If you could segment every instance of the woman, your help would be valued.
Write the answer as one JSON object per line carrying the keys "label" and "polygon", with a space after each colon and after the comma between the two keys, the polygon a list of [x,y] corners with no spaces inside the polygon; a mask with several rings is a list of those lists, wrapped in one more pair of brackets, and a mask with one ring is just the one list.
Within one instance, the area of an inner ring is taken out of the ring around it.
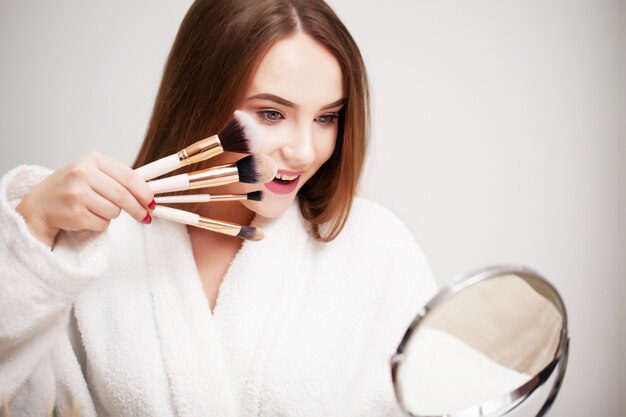
{"label": "woman", "polygon": [[[368,119],[368,92],[364,67],[358,48],[341,22],[322,0],[197,0],[186,15],[169,56],[150,125],[135,167],[172,153],[198,139],[217,132],[237,107],[251,116],[260,126],[263,152],[277,162],[279,178],[264,186],[262,202],[208,204],[195,208],[202,216],[262,227],[267,237],[261,242],[246,242],[150,217],[154,195],[132,168],[95,153],[52,173],[39,167],[19,167],[3,177],[0,198],[1,256],[0,303],[0,391],[17,414],[44,415],[50,397],[58,409],[76,400],[84,415],[268,415],[389,415],[395,408],[387,361],[415,312],[435,289],[427,265],[406,228],[386,210],[354,197],[365,154]],[[241,155],[225,154],[208,162],[212,165],[237,160]],[[239,184],[210,190],[215,193],[249,191]]]}

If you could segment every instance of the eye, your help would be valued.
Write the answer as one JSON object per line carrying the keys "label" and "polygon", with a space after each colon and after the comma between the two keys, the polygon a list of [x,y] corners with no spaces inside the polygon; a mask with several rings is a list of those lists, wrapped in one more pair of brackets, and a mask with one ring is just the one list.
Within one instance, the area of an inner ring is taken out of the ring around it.
{"label": "eye", "polygon": [[262,120],[273,122],[278,120],[280,119],[284,119],[284,117],[279,111],[271,109],[266,109],[268,110],[261,110],[257,112],[257,113]]}
{"label": "eye", "polygon": [[334,123],[337,119],[338,117],[338,113],[332,113],[328,114],[322,115],[317,118],[317,120],[320,124],[327,125]]}

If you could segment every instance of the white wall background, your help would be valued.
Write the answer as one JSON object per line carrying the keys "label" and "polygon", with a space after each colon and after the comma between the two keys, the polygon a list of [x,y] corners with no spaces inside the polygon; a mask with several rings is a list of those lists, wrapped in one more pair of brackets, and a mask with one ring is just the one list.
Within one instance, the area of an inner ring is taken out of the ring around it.
{"label": "white wall background", "polygon": [[[441,285],[450,281],[451,275],[488,264],[507,262],[526,264],[541,272],[558,287],[568,306],[572,344],[570,362],[562,391],[551,412],[552,416],[626,415],[624,388],[626,384],[626,307],[626,72],[626,2],[618,0],[432,0],[374,2],[335,0],[330,1],[360,44],[370,72],[374,96],[374,142],[361,193],[388,206],[408,224],[426,252]],[[127,2],[1,0],[0,5],[0,172],[20,163],[35,163],[57,168],[93,149],[130,163],[142,139],[169,47],[190,1],[138,0]]]}

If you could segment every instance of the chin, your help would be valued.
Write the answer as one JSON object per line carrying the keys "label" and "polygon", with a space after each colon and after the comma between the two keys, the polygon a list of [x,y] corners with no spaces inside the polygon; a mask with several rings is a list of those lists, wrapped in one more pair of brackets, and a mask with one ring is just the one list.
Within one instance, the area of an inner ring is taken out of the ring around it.
{"label": "chin", "polygon": [[247,208],[262,217],[272,219],[277,218],[287,211],[294,201],[294,197],[286,198],[277,198],[274,196],[267,196],[270,198],[265,198],[264,200],[259,202],[253,201],[243,201],[242,204]]}

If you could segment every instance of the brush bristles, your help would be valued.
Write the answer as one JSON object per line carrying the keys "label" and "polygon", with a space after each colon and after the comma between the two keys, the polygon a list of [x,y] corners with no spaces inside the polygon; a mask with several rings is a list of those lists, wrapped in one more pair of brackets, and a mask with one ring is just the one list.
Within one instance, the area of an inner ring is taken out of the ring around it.
{"label": "brush bristles", "polygon": [[255,192],[251,192],[247,193],[247,200],[258,201],[262,201],[263,195],[264,194],[260,191],[253,191]]}
{"label": "brush bristles", "polygon": [[258,228],[251,226],[241,226],[241,230],[236,236],[248,240],[259,241],[264,238],[264,234],[262,230]]}
{"label": "brush bristles", "polygon": [[236,162],[239,178],[239,182],[244,183],[266,183],[272,180],[275,176],[277,172],[277,167],[272,159],[264,155],[250,155]]}
{"label": "brush bristles", "polygon": [[218,135],[221,144],[225,151],[248,154],[258,152],[260,137],[258,127],[252,118],[244,112],[237,110]]}

